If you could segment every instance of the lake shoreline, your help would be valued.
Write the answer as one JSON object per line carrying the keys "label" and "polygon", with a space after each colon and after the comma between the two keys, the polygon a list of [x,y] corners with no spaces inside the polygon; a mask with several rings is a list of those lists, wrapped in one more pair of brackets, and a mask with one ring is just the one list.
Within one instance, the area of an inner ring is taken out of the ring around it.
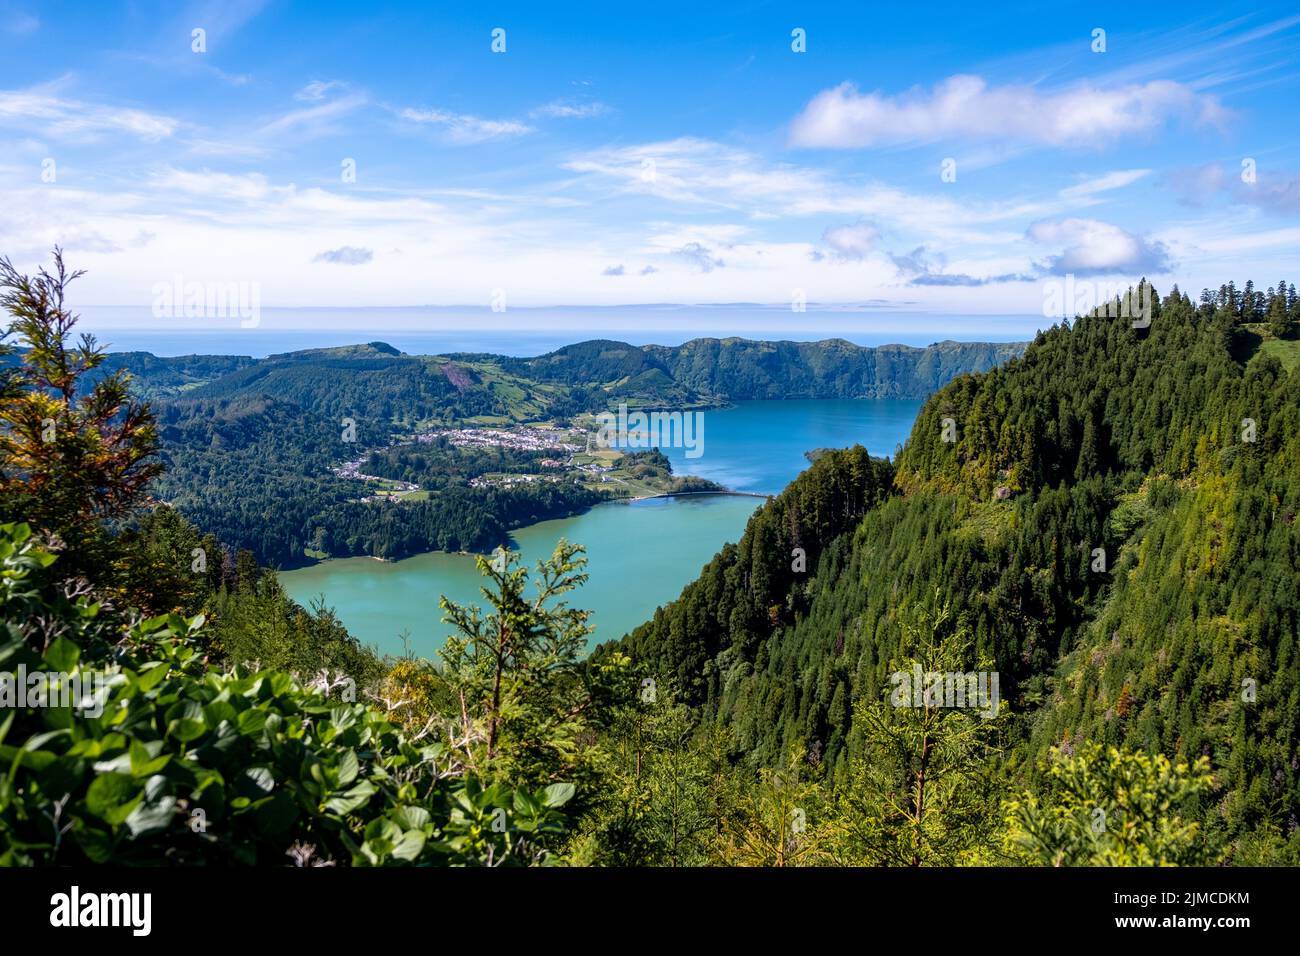
{"label": "lake shoreline", "polygon": [[[670,490],[643,486],[586,508],[581,514],[550,518],[509,531],[508,545],[528,567],[550,555],[560,537],[586,548],[588,580],[570,601],[591,613],[588,647],[621,637],[653,617],[657,608],[675,599],[723,549],[739,541],[754,512],[809,467],[808,450],[861,445],[879,454],[904,442],[922,403],[903,399],[743,402],[710,418],[709,455],[691,460],[683,448],[662,448],[675,474],[714,482],[714,487]],[[282,582],[290,597],[302,603],[323,596],[352,635],[389,653],[403,652],[399,636],[405,633],[416,653],[433,657],[446,638],[436,600],[443,595],[460,604],[483,606],[482,582],[471,553],[426,552],[393,561],[330,559],[283,575]]]}
{"label": "lake shoreline", "polygon": [[[701,496],[747,497],[768,500],[775,498],[774,494],[726,489],[699,491],[669,492],[646,495],[612,498],[589,505],[579,511],[540,519],[511,529],[511,533],[532,528],[549,521],[575,517],[589,513],[593,509],[604,505],[624,503],[629,504],[647,500]],[[492,552],[464,551],[451,551],[432,549],[396,558],[389,558],[373,555],[333,555],[322,558],[312,558],[283,567],[276,567],[274,571],[294,571],[319,566],[331,561],[364,558],[384,564],[393,564],[424,554],[442,554],[472,557],[485,556]]]}
{"label": "lake shoreline", "polygon": [[705,495],[722,496],[749,497],[770,500],[776,496],[772,494],[733,490],[729,489],[718,489],[714,490],[679,492],[670,492],[616,499],[604,503],[615,503],[620,501],[633,502],[665,498],[673,498]]}

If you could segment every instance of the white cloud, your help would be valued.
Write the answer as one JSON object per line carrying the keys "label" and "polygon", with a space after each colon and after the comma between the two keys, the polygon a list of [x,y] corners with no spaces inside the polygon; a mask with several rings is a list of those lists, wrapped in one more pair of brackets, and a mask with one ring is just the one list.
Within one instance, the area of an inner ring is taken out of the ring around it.
{"label": "white cloud", "polygon": [[829,228],[823,233],[823,239],[840,259],[861,261],[870,253],[879,237],[879,231],[873,224],[863,221],[857,223]]}
{"label": "white cloud", "polygon": [[1149,175],[1152,170],[1146,169],[1117,170],[1100,176],[1085,179],[1074,185],[1061,190],[1060,196],[1067,198],[1076,198],[1091,197],[1095,194],[1125,187]]}
{"label": "white cloud", "polygon": [[0,124],[22,127],[29,130],[34,126],[40,127],[35,132],[57,138],[93,138],[105,132],[127,133],[147,142],[156,142],[171,136],[181,124],[173,118],[136,109],[81,102],[38,90],[0,91]]}
{"label": "white cloud", "polygon": [[370,262],[374,259],[373,249],[351,246],[344,246],[337,249],[322,251],[315,256],[312,261],[346,265],[362,265]]}
{"label": "white cloud", "polygon": [[300,135],[320,135],[331,132],[335,129],[333,121],[355,110],[367,102],[367,98],[360,94],[354,94],[314,106],[292,110],[262,125],[254,134],[255,139],[275,138],[287,133],[296,133]]}
{"label": "white cloud", "polygon": [[313,80],[296,92],[294,98],[301,101],[318,102],[324,99],[332,90],[344,88],[346,84],[341,81],[327,81]]}
{"label": "white cloud", "polygon": [[40,20],[35,16],[19,10],[5,7],[0,9],[0,28],[10,34],[22,36],[35,32],[40,26]]}
{"label": "white cloud", "polygon": [[[259,201],[271,198],[274,191],[266,176],[256,173],[236,175],[205,170],[199,172],[168,167],[159,171],[150,178],[150,185],[157,190],[182,193],[211,200]],[[278,188],[283,193],[293,190],[291,185]]]}
{"label": "white cloud", "polygon": [[1214,200],[1226,197],[1237,203],[1257,207],[1266,212],[1288,214],[1300,212],[1300,174],[1269,167],[1257,169],[1254,181],[1246,182],[1236,170],[1231,172],[1218,164],[1207,164],[1202,166],[1173,170],[1165,178],[1184,205],[1199,207],[1208,205]]}
{"label": "white cloud", "polygon": [[791,124],[790,144],[798,147],[853,148],[933,142],[948,139],[1006,140],[1061,147],[1083,147],[1107,145],[1123,137],[1153,132],[1174,118],[1218,125],[1226,115],[1214,97],[1198,93],[1186,85],[1164,79],[1106,89],[1085,85],[1046,94],[1030,86],[990,87],[982,77],[958,74],[945,80],[929,92],[917,89],[898,96],[860,92],[849,82],[817,94]]}
{"label": "white cloud", "polygon": [[1142,238],[1111,224],[1092,219],[1070,218],[1059,220],[1044,220],[1030,224],[1027,235],[1032,241],[1045,245],[1066,247],[1060,254],[1049,256],[1043,265],[1044,270],[1057,275],[1074,274],[1079,276],[1124,273],[1164,274],[1171,270],[1168,251],[1163,243]]}
{"label": "white cloud", "polygon": [[599,117],[609,112],[609,107],[600,102],[574,103],[559,100],[555,100],[534,108],[529,116],[568,119],[583,119]]}
{"label": "white cloud", "polygon": [[498,138],[522,135],[532,132],[534,128],[513,120],[494,120],[437,109],[421,109],[407,108],[400,111],[399,116],[408,121],[419,124],[433,125],[443,128],[449,141],[461,145],[468,145]]}
{"label": "white cloud", "polygon": [[691,242],[672,253],[705,273],[711,272],[716,268],[724,268],[726,263],[709,248],[697,242]]}

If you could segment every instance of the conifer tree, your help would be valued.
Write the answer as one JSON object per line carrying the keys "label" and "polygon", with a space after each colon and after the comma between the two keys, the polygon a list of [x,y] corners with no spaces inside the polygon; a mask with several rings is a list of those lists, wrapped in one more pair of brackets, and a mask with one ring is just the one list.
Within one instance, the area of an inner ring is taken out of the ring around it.
{"label": "conifer tree", "polygon": [[[914,607],[906,612],[904,652],[911,656],[893,661],[893,671],[900,677],[881,699],[860,701],[856,719],[865,729],[865,747],[853,760],[850,783],[838,793],[834,848],[839,863],[861,865],[948,866],[977,859],[994,845],[996,828],[986,770],[995,752],[995,735],[1004,718],[1000,702],[997,714],[977,711],[978,701],[966,701],[970,707],[947,706],[947,677],[956,683],[971,658],[971,645],[966,628],[953,620],[947,605],[932,611]],[[928,682],[924,688],[912,686],[918,672]]]}

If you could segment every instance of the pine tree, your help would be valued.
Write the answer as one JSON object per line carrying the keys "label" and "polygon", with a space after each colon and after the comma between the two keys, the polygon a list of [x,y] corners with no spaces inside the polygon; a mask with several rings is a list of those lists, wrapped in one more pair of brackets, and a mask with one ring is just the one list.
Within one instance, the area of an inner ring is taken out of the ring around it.
{"label": "pine tree", "polygon": [[533,784],[549,782],[572,769],[577,760],[577,740],[594,701],[580,664],[591,628],[587,622],[591,612],[570,607],[562,597],[586,581],[584,549],[561,539],[550,558],[538,562],[534,596],[528,596],[529,575],[527,567],[517,567],[518,552],[500,550],[492,560],[479,556],[476,564],[489,583],[480,589],[490,610],[486,618],[477,606],[460,605],[444,597],[439,602],[455,632],[440,651],[443,673],[459,712],[456,731],[465,759],[484,773]]}
{"label": "pine tree", "polygon": [[[953,623],[948,606],[932,612],[913,607],[904,619],[905,649],[910,647],[912,656],[894,661],[895,685],[882,699],[860,702],[855,722],[865,728],[865,747],[852,762],[849,784],[838,794],[834,849],[838,863],[861,865],[942,866],[975,860],[995,846],[996,827],[986,768],[995,751],[994,738],[1005,714],[978,713],[968,708],[944,706],[944,676],[966,674],[971,645],[967,628]],[[938,701],[923,688],[919,707],[912,679],[919,669],[920,675],[941,675]]]}
{"label": "pine tree", "polygon": [[104,547],[104,521],[127,516],[145,500],[147,483],[162,471],[154,457],[158,436],[150,407],[129,397],[129,377],[122,371],[92,382],[90,375],[106,358],[93,336],[84,333],[75,347],[69,340],[78,318],[66,307],[66,288],[83,273],[68,271],[58,248],[54,249],[52,273],[43,267],[33,276],[21,274],[8,259],[0,258],[0,305],[13,317],[8,331],[24,346],[19,367],[0,384],[0,520],[22,520],[68,552],[60,564],[60,573],[88,576],[109,585],[99,569],[108,559]]}

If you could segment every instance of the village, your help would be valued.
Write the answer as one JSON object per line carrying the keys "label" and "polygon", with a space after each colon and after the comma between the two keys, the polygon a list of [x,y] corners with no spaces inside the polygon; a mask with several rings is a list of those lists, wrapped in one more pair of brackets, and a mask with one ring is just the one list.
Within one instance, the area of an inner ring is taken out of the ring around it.
{"label": "village", "polygon": [[[524,451],[552,451],[556,454],[538,460],[539,467],[558,471],[542,474],[516,473],[491,473],[475,477],[468,482],[472,488],[507,487],[544,482],[558,482],[577,476],[590,483],[606,484],[620,480],[611,476],[620,453],[608,451],[586,429],[549,426],[523,426],[510,428],[462,427],[429,429],[406,438],[394,439],[390,446],[429,444],[443,440],[456,447],[496,447]],[[381,487],[374,493],[360,498],[361,502],[378,501],[394,502],[417,496],[421,489],[419,484],[368,474],[362,470],[369,456],[369,451],[334,468],[333,473],[341,479],[378,483]]]}

